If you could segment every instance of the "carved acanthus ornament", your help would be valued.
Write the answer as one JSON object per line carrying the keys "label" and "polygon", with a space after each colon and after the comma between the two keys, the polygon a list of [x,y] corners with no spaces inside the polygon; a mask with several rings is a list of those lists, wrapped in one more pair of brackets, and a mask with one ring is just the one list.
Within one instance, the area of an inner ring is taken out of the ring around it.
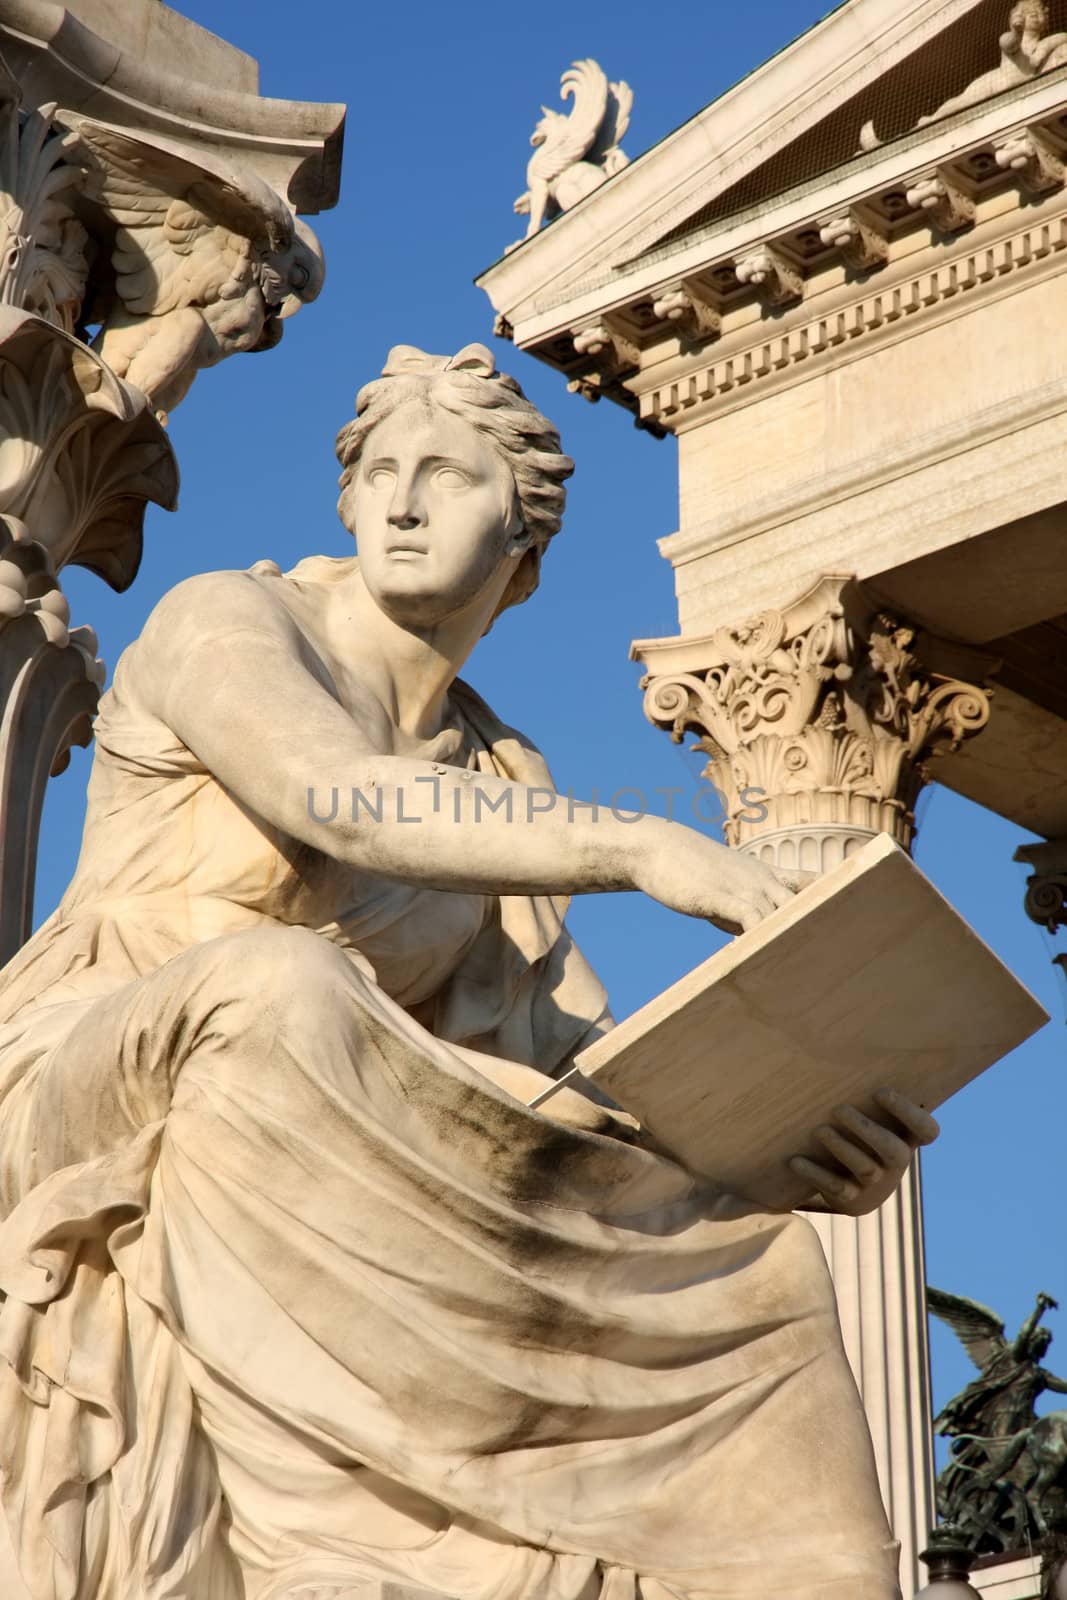
{"label": "carved acanthus ornament", "polygon": [[934,668],[930,643],[893,617],[870,609],[849,579],[828,576],[786,611],[768,611],[687,647],[704,657],[698,670],[653,672],[643,680],[645,714],[679,743],[690,732],[709,759],[705,774],[725,797],[727,841],[778,857],[782,863],[823,868],[848,852],[850,844],[883,830],[908,847],[914,828],[914,804],[932,757],[955,749],[989,720],[989,690]]}
{"label": "carved acanthus ornament", "polygon": [[1063,156],[1040,130],[1035,128],[1023,131],[996,147],[994,154],[998,166],[1011,173],[1024,191],[1035,196],[1043,195],[1063,186],[1065,179],[1065,165]]}
{"label": "carved acanthus ornament", "polygon": [[626,328],[608,313],[600,318],[576,329],[573,341],[575,352],[586,359],[586,366],[567,384],[570,391],[592,401],[599,400],[606,384],[621,373],[637,367],[640,362],[640,348]]}
{"label": "carved acanthus ornament", "polygon": [[91,628],[69,629],[69,606],[57,583],[47,551],[16,518],[0,516],[0,753],[0,961],[7,962],[31,932],[37,839],[47,780],[67,766],[72,745],[88,745],[92,735],[92,720],[105,676],[104,664],[96,657],[97,639]]}
{"label": "carved acanthus ornament", "polygon": [[84,173],[69,161],[75,139],[69,132],[53,128],[54,104],[25,113],[20,108],[21,88],[0,60],[0,305],[22,307],[71,334],[84,297],[88,266],[86,255],[88,234],[73,212],[71,198],[83,181]]}
{"label": "carved acanthus ornament", "polygon": [[905,194],[909,206],[921,211],[938,231],[945,234],[957,233],[972,225],[977,211],[973,199],[964,193],[947,173],[937,172],[918,180]]}
{"label": "carved acanthus ornament", "polygon": [[169,509],[176,505],[178,474],[170,444],[142,393],[119,380],[99,356],[80,341],[30,313],[0,305],[0,512],[19,519],[48,553],[54,573],[71,561],[90,568],[120,592],[131,583],[139,565],[145,503],[151,500]]}
{"label": "carved acanthus ornament", "polygon": [[0,963],[12,956],[30,931],[38,828],[48,776],[65,766],[72,743],[88,743],[104,673],[91,629],[69,629],[69,609],[58,576],[68,562],[86,566],[119,591],[131,584],[140,561],[146,504],[176,505],[179,471],[158,415],[182,399],[198,371],[236,351],[266,349],[278,342],[283,319],[316,294],[323,278],[319,246],[282,196],[248,167],[160,135],[132,133],[47,104],[24,107],[19,82],[0,59]]}
{"label": "carved acanthus ornament", "polygon": [[838,251],[848,267],[855,271],[869,271],[885,264],[888,259],[888,244],[886,235],[855,207],[843,215],[829,219],[820,226],[819,233],[822,244]]}
{"label": "carved acanthus ornament", "polygon": [[778,250],[767,244],[736,263],[736,275],[739,282],[754,287],[762,302],[772,308],[779,308],[799,301],[803,295],[803,273]]}
{"label": "carved acanthus ornament", "polygon": [[699,285],[690,280],[683,280],[661,291],[653,302],[654,315],[673,325],[686,343],[696,343],[720,336],[722,320],[721,312]]}

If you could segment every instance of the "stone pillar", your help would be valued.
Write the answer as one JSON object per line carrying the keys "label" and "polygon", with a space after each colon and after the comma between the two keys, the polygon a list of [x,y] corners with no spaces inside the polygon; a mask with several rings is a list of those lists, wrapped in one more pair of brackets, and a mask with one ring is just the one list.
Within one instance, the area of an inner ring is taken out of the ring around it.
{"label": "stone pillar", "polygon": [[809,1215],[823,1246],[835,1285],[844,1346],[862,1397],[872,1436],[882,1492],[892,1529],[901,1546],[901,1576],[906,1600],[921,1577],[918,1558],[935,1523],[934,1472],[920,1166],[917,1160],[898,1192],[877,1211],[858,1220],[843,1216]]}
{"label": "stone pillar", "polygon": [[[991,663],[979,655],[928,637],[870,604],[850,578],[830,574],[782,611],[768,611],[708,636],[638,643],[633,652],[649,669],[644,682],[646,715],[680,742],[690,732],[709,759],[705,775],[723,795],[727,842],[775,865],[823,872],[836,865],[881,831],[909,849],[915,832],[914,807],[931,759],[985,726],[990,696],[980,683]],[[917,1162],[900,1190],[876,1213],[860,1219],[812,1215],[834,1277],[844,1343],[867,1412],[886,1506],[902,1548],[901,1575],[906,1598],[922,1580],[917,1558],[935,1521],[933,1461],[920,1170]]]}

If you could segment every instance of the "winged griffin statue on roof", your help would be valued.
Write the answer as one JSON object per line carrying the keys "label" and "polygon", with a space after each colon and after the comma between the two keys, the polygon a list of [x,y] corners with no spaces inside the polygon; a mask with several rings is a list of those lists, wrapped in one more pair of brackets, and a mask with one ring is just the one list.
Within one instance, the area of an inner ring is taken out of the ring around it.
{"label": "winged griffin statue on roof", "polygon": [[608,178],[624,168],[629,160],[619,145],[628,130],[634,94],[625,81],[610,82],[596,60],[586,59],[574,63],[561,77],[561,99],[574,101],[569,115],[542,106],[543,115],[530,138],[534,151],[527,168],[527,189],[514,203],[515,213],[530,216],[525,238],[534,236],[546,222],[577,204]]}

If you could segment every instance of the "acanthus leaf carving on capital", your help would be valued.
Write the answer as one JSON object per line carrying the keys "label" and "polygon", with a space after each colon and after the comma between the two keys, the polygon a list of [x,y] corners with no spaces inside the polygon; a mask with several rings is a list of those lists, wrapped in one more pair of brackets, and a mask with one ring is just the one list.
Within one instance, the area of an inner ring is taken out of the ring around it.
{"label": "acanthus leaf carving on capital", "polygon": [[990,690],[939,671],[924,659],[924,644],[910,626],[870,607],[851,579],[829,575],[789,608],[765,612],[736,625],[719,628],[706,642],[706,662],[698,671],[654,673],[643,679],[645,715],[679,742],[691,731],[709,759],[706,775],[725,796],[727,842],[743,846],[785,829],[822,828],[858,839],[885,830],[907,847],[914,829],[914,800],[929,776],[929,759],[957,748],[988,721]]}
{"label": "acanthus leaf carving on capital", "polygon": [[53,125],[54,103],[27,112],[21,109],[21,88],[0,57],[0,304],[26,309],[73,335],[82,306],[88,272],[88,235],[71,204],[86,175],[72,160],[75,136]]}
{"label": "acanthus leaf carving on capital", "polygon": [[178,470],[170,442],[140,391],[122,382],[90,348],[41,317],[0,304],[0,513],[18,519],[47,553],[54,572],[71,562],[90,568],[119,592],[131,584],[140,562],[145,505],[150,501],[172,510],[177,500]]}

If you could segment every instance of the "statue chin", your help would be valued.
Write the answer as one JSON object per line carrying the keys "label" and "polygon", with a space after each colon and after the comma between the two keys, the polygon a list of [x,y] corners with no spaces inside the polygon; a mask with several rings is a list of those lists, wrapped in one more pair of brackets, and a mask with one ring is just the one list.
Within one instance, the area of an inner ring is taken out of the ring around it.
{"label": "statue chin", "polygon": [[398,626],[423,630],[443,624],[466,613],[485,613],[484,621],[489,622],[505,585],[500,580],[500,568],[491,569],[487,578],[484,570],[462,575],[451,583],[438,572],[432,574],[425,556],[415,556],[408,560],[392,560],[385,572],[375,572],[369,580],[365,563],[360,568],[370,597],[381,613]]}

